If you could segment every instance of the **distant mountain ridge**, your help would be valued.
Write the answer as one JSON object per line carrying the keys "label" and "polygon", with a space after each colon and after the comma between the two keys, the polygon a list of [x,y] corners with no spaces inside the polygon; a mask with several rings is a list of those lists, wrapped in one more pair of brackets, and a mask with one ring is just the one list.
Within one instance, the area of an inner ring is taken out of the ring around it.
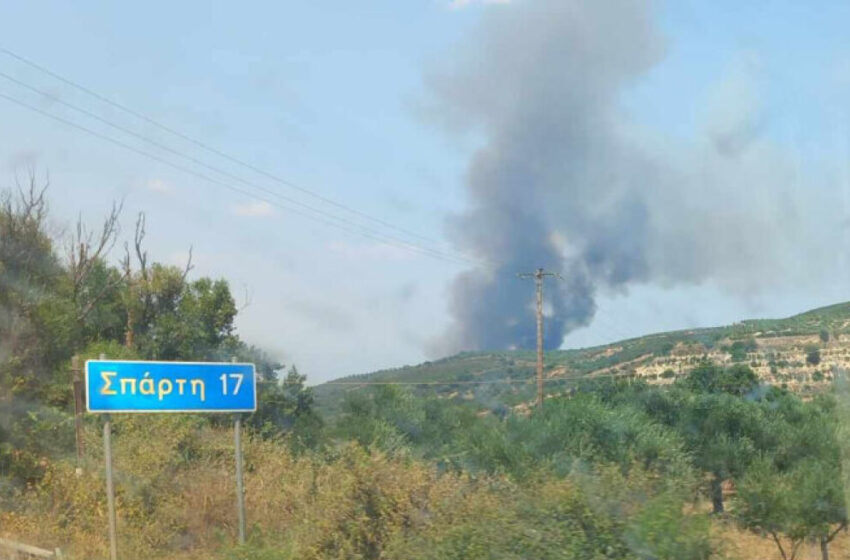
{"label": "distant mountain ridge", "polygon": [[[801,392],[816,391],[831,380],[833,367],[850,367],[850,301],[810,310],[783,319],[750,319],[725,326],[689,329],[651,334],[587,348],[550,351],[545,354],[548,393],[555,393],[579,379],[603,376],[640,378],[655,383],[669,383],[699,361],[706,358],[719,363],[744,362],[751,366],[762,380]],[[521,405],[532,398],[535,352],[527,350],[467,352],[420,364],[345,377],[314,387],[318,407],[327,414],[336,415],[346,392],[362,390],[374,384],[405,384],[416,393],[478,402],[484,407]]]}

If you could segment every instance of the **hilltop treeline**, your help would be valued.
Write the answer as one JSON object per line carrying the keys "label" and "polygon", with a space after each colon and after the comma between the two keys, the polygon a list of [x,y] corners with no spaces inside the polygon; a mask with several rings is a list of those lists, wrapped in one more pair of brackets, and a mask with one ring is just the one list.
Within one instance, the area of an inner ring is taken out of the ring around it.
{"label": "hilltop treeline", "polygon": [[223,418],[211,415],[115,416],[114,450],[121,558],[230,559],[540,559],[702,560],[754,553],[734,549],[733,536],[749,532],[761,547],[784,559],[798,558],[806,547],[818,548],[823,558],[842,547],[847,519],[841,464],[842,399],[827,393],[806,401],[785,390],[761,385],[751,369],[741,363],[727,368],[703,361],[667,387],[612,377],[562,385],[542,409],[482,405],[459,396],[422,396],[393,385],[350,389],[328,421],[319,419],[304,377],[293,366],[285,375],[282,366],[239,339],[232,324],[239,309],[225,281],[191,276],[191,266],[175,267],[149,261],[144,248],[144,220],[140,217],[122,261],[109,264],[106,250],[117,242],[117,208],[91,236],[81,224],[62,240],[48,234],[45,195],[33,182],[19,192],[5,193],[0,206],[0,494],[0,535],[47,547],[61,546],[71,558],[106,558],[106,526],[99,419],[86,416],[83,461],[76,464],[69,369],[71,356],[195,360],[255,360],[263,377],[259,413],[249,416],[244,458],[249,537],[246,546],[235,546],[232,432]]}

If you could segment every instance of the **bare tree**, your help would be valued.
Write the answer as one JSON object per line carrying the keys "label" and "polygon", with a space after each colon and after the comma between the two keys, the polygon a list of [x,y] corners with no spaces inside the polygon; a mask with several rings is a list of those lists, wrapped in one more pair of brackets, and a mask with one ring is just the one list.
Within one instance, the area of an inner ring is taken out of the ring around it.
{"label": "bare tree", "polygon": [[33,167],[28,167],[26,182],[22,183],[19,174],[15,173],[15,183],[18,194],[16,202],[11,195],[4,198],[4,208],[10,211],[14,209],[22,223],[39,224],[43,223],[47,210],[45,194],[50,185],[49,173],[45,173],[45,179],[40,186]]}
{"label": "bare tree", "polygon": [[190,271],[194,269],[193,260],[193,248],[194,247],[190,246],[188,252],[188,258],[181,277],[181,281],[185,283],[185,282]]}
{"label": "bare tree", "polygon": [[142,317],[146,316],[150,305],[150,294],[148,288],[149,274],[147,264],[147,253],[143,248],[143,243],[146,232],[145,228],[146,220],[144,212],[140,212],[137,217],[133,242],[133,247],[139,269],[138,276],[133,276],[129,243],[125,242],[125,256],[122,262],[124,274],[128,281],[127,321],[125,331],[125,346],[129,348],[134,345],[135,323],[136,319],[134,301],[140,294],[143,299]]}
{"label": "bare tree", "polygon": [[84,224],[81,215],[77,221],[76,226],[67,245],[68,268],[72,283],[74,301],[77,305],[77,320],[82,321],[94,308],[97,303],[107,294],[122,284],[125,280],[125,276],[116,276],[108,279],[96,293],[89,293],[86,287],[91,276],[97,265],[113,249],[120,231],[119,219],[123,206],[123,201],[114,203],[99,231],[91,231]]}
{"label": "bare tree", "polygon": [[[148,266],[148,254],[143,245],[146,234],[146,215],[140,211],[136,222],[132,249],[139,271],[134,275],[130,244],[125,242],[125,255],[122,261],[122,267],[128,284],[127,321],[125,329],[125,346],[129,348],[135,344],[136,324],[145,324],[150,315],[153,302],[150,288],[151,272]],[[193,260],[193,249],[190,245],[188,257],[181,276],[181,281],[185,282],[188,275],[194,269]],[[137,308],[135,303],[141,299],[141,309]]]}
{"label": "bare tree", "polygon": [[[41,232],[47,210],[45,195],[50,183],[48,174],[40,185],[34,169],[30,167],[27,171],[27,178],[23,182],[16,172],[15,179],[16,195],[11,192],[4,192],[0,197],[0,214],[4,218],[0,224],[4,238],[13,239],[32,232]],[[4,252],[11,252],[6,258],[22,262],[29,269],[35,254],[23,246],[15,244],[5,244],[3,248]]]}
{"label": "bare tree", "polygon": [[243,286],[244,288],[244,303],[236,309],[239,314],[246,309],[252,304],[253,300],[253,292],[247,284]]}

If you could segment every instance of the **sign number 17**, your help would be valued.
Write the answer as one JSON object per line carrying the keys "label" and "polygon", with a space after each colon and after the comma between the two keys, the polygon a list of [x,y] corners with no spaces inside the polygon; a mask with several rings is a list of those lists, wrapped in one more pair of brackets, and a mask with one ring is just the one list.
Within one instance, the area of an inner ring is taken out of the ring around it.
{"label": "sign number 17", "polygon": [[227,378],[235,379],[235,386],[232,393],[234,396],[238,394],[242,384],[244,378],[244,374],[238,373],[235,374],[222,374],[220,378],[222,385],[222,392],[224,396],[228,395],[228,387]]}

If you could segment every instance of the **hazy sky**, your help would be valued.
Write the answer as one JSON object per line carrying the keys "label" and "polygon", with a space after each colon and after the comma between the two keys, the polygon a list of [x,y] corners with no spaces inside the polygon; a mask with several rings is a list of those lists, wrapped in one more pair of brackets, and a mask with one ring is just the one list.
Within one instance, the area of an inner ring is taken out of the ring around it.
{"label": "hazy sky", "polygon": [[[51,173],[50,195],[57,236],[80,213],[94,223],[115,199],[125,197],[124,233],[130,233],[135,212],[147,212],[151,258],[180,264],[192,244],[197,274],[227,277],[240,303],[247,288],[252,300],[237,320],[240,335],[300,367],[312,383],[342,375],[419,362],[450,324],[448,291],[453,278],[471,265],[437,259],[311,220],[285,209],[299,202],[440,251],[452,251],[446,220],[468,209],[467,168],[487,133],[453,131],[434,96],[430,78],[458,65],[475,72],[476,36],[496,12],[502,21],[531,1],[317,1],[309,2],[242,3],[148,2],[137,4],[74,1],[5,3],[0,21],[0,46],[293,184],[422,236],[428,241],[363,219],[214,155],[105,104],[0,52],[0,72],[231,174],[219,180],[257,195],[241,194],[105,142],[0,98],[0,185],[6,185],[29,163]],[[846,243],[850,194],[850,50],[848,2],[670,2],[647,5],[659,41],[656,59],[618,91],[617,104],[635,144],[684,175],[708,208],[746,210],[754,202],[767,207],[773,194],[765,186],[781,180],[803,226],[764,221],[770,235],[792,232],[776,249],[793,264],[786,280],[757,284],[752,279],[781,273],[750,258],[727,257],[732,267],[754,267],[745,278],[696,274],[688,281],[659,274],[631,285],[599,288],[598,312],[590,325],[567,336],[564,347],[588,345],[652,331],[725,323],[756,316],[779,316],[850,298]],[[144,143],[0,76],[1,93],[208,175],[216,174]],[[745,153],[738,165],[716,164],[730,153]],[[611,17],[617,17],[618,2],[610,2]],[[256,191],[257,186],[290,199]]]}

